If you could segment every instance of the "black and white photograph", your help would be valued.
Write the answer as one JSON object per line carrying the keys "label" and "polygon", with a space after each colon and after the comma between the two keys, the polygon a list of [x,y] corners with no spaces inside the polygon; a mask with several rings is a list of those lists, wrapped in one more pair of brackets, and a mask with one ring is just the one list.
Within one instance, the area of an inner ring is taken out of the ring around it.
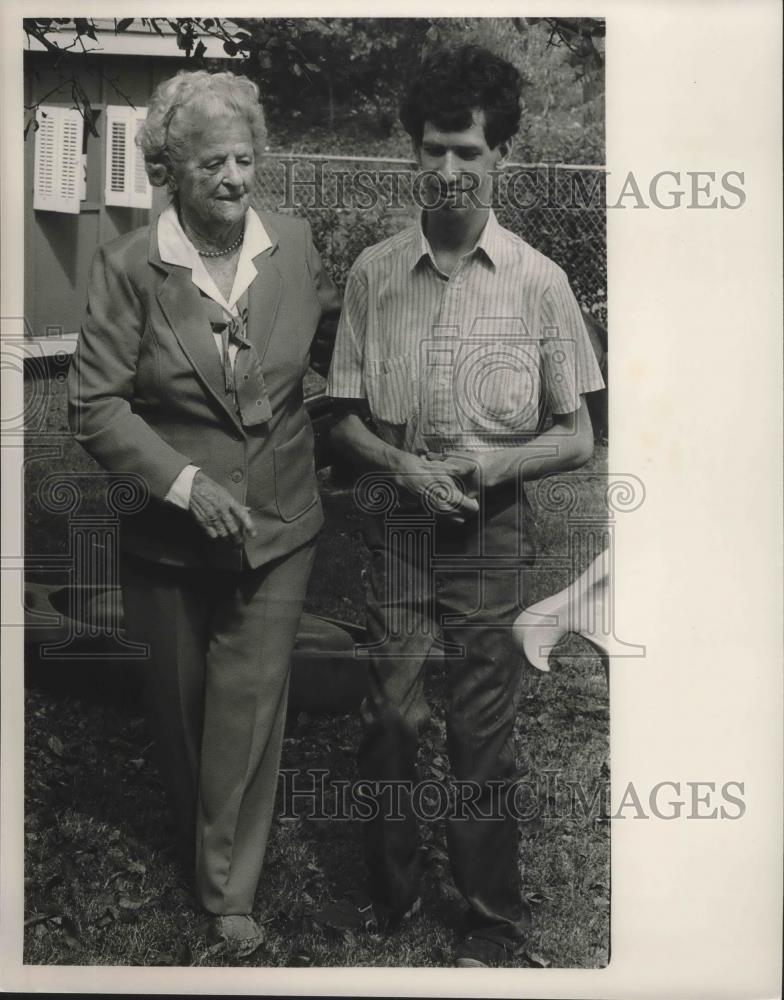
{"label": "black and white photograph", "polygon": [[[191,990],[198,970],[217,992],[355,992],[409,995],[633,996],[638,940],[655,983],[680,997],[720,980],[734,998],[775,982],[781,830],[780,671],[772,658],[781,618],[779,478],[761,497],[755,526],[738,507],[765,450],[778,466],[780,324],[769,301],[781,276],[758,214],[778,161],[749,143],[710,147],[720,103],[695,60],[691,160],[673,87],[635,105],[636,62],[653,63],[645,32],[613,2],[603,12],[575,4],[545,16],[444,10],[439,16],[261,11],[214,17],[201,5],[160,17],[149,3],[109,14],[3,18],[3,47],[15,50],[14,105],[3,131],[18,173],[6,169],[3,309],[3,469],[14,467],[3,501],[4,662],[4,954],[13,955],[16,988]],[[733,902],[767,925],[735,935],[705,981],[700,955],[721,953],[717,938],[689,946],[680,927],[732,909]],[[681,18],[638,4],[654,38],[685,56],[701,50],[697,4]],[[758,353],[727,359],[744,296],[758,308]],[[736,25],[773,63],[773,5],[762,2]],[[742,394],[761,400],[760,435],[738,445]],[[748,871],[739,838],[770,830]],[[743,240],[759,254],[753,280],[735,264]],[[757,633],[743,626],[763,590],[769,597]],[[756,134],[737,111],[723,104],[732,126]],[[666,50],[657,64],[663,79],[679,61]],[[758,127],[782,118],[773,96]],[[736,951],[756,956],[745,973]]]}

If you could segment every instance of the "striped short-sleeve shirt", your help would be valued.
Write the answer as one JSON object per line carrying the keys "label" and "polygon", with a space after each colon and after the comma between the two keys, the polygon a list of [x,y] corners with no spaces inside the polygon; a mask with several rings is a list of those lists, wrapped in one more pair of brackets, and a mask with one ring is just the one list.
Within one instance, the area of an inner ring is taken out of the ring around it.
{"label": "striped short-sleeve shirt", "polygon": [[577,410],[583,393],[603,388],[604,384],[578,306],[563,270],[520,238],[499,225],[492,211],[479,241],[448,276],[440,271],[419,222],[361,253],[350,272],[326,392],[333,397],[366,399],[379,437],[409,452],[495,449],[523,444],[541,429],[543,414],[565,414]]}

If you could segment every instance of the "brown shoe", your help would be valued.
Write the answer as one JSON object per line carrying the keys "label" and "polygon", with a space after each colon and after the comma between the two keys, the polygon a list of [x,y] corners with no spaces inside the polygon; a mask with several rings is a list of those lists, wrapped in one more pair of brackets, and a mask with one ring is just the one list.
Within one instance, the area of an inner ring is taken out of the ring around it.
{"label": "brown shoe", "polygon": [[238,958],[247,957],[257,950],[263,941],[262,931],[252,916],[244,914],[216,915],[212,921],[209,934],[211,942],[222,952]]}

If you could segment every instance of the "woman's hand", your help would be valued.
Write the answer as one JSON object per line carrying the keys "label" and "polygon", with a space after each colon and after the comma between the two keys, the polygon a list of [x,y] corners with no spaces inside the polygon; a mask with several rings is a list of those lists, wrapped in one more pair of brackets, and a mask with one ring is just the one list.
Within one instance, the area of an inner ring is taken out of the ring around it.
{"label": "woman's hand", "polygon": [[231,540],[236,545],[242,545],[246,531],[252,537],[257,536],[248,508],[239,503],[227,490],[199,470],[194,477],[191,492],[189,509],[202,530],[212,539],[222,538]]}

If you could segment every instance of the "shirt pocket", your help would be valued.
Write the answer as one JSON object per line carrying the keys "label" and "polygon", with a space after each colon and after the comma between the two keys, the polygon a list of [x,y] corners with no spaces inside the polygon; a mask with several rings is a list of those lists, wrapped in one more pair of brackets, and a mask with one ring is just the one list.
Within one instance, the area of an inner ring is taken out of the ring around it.
{"label": "shirt pocket", "polygon": [[406,425],[416,411],[416,369],[412,359],[408,356],[398,356],[384,359],[371,363],[365,375],[367,396],[370,409],[374,419],[389,424]]}
{"label": "shirt pocket", "polygon": [[453,386],[463,429],[499,433],[533,431],[538,424],[541,390],[539,349],[535,342],[524,344],[501,341],[489,344],[470,342],[459,347],[455,366]]}

